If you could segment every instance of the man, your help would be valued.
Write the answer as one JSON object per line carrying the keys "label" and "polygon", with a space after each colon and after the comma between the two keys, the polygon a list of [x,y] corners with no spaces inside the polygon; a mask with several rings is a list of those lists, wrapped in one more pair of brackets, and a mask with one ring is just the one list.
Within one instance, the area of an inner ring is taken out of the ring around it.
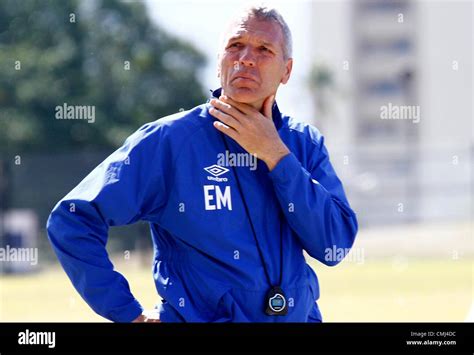
{"label": "man", "polygon": [[[123,146],[111,155],[56,205],[49,219],[47,228],[52,245],[70,279],[83,298],[99,314],[115,322],[146,321],[184,322],[321,322],[322,318],[316,300],[320,297],[316,274],[305,262],[303,250],[326,265],[336,265],[341,259],[329,256],[327,250],[351,249],[358,227],[356,217],[345,196],[342,185],[331,165],[323,138],[317,129],[281,114],[275,100],[278,87],[289,80],[292,68],[290,31],[278,11],[263,7],[252,7],[236,20],[225,33],[218,71],[222,88],[213,92],[213,98],[207,103],[145,125],[127,139]],[[109,226],[129,224],[140,220],[150,221],[154,250],[153,272],[157,290],[163,300],[157,309],[159,320],[150,316],[133,296],[124,277],[113,269],[105,248]]]}

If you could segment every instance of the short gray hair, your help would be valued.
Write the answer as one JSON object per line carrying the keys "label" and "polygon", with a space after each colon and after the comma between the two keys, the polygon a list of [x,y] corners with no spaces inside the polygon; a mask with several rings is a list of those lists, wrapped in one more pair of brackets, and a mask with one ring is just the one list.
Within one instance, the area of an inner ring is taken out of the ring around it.
{"label": "short gray hair", "polygon": [[277,9],[264,5],[253,5],[245,8],[237,17],[232,23],[239,20],[243,20],[251,18],[255,18],[262,21],[272,21],[277,23],[280,27],[282,31],[284,39],[283,48],[283,54],[285,59],[288,59],[292,57],[292,37],[290,29],[287,24],[283,17]]}

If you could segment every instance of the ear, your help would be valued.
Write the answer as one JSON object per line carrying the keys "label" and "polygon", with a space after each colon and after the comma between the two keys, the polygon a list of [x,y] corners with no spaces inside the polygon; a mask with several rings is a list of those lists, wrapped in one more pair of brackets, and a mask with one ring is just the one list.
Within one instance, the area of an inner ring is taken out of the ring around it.
{"label": "ear", "polygon": [[293,58],[289,58],[286,63],[285,68],[285,73],[282,78],[281,82],[282,84],[286,84],[289,80],[292,70],[293,62]]}
{"label": "ear", "polygon": [[218,53],[217,56],[217,77],[220,78],[221,74],[221,68],[220,57],[220,53]]}

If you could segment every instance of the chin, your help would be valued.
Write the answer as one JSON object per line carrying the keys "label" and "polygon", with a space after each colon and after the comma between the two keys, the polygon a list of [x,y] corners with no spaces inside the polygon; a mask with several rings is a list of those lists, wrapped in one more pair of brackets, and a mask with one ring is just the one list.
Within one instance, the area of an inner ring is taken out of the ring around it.
{"label": "chin", "polygon": [[224,90],[225,93],[234,100],[240,102],[249,104],[255,102],[259,100],[261,96],[259,92],[255,89],[247,87],[239,87],[237,88],[233,87],[229,90]]}

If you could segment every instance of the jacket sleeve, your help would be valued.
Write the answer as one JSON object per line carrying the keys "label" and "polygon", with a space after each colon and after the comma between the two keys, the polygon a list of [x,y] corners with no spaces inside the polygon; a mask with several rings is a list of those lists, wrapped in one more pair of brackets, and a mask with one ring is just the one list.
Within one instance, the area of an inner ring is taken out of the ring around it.
{"label": "jacket sleeve", "polygon": [[355,214],[350,207],[345,195],[342,184],[335,172],[330,162],[328,152],[324,144],[324,139],[322,135],[318,145],[311,144],[316,148],[314,152],[309,154],[308,163],[309,171],[303,166],[293,153],[285,155],[269,174],[274,186],[275,191],[287,221],[298,237],[303,247],[309,255],[329,266],[333,266],[341,262],[341,254],[332,252],[341,248],[345,252],[353,245],[358,228],[358,223]]}
{"label": "jacket sleeve", "polygon": [[141,219],[148,220],[158,217],[160,211],[166,200],[164,170],[168,154],[157,123],[145,125],[127,139],[122,147],[113,153],[90,173],[87,177],[55,206],[47,221],[47,230],[49,239],[60,262],[77,291],[95,312],[108,319],[117,322],[128,322],[140,315],[143,309],[131,293],[128,282],[121,274],[114,270],[106,250],[109,226],[114,226],[130,224]]}

